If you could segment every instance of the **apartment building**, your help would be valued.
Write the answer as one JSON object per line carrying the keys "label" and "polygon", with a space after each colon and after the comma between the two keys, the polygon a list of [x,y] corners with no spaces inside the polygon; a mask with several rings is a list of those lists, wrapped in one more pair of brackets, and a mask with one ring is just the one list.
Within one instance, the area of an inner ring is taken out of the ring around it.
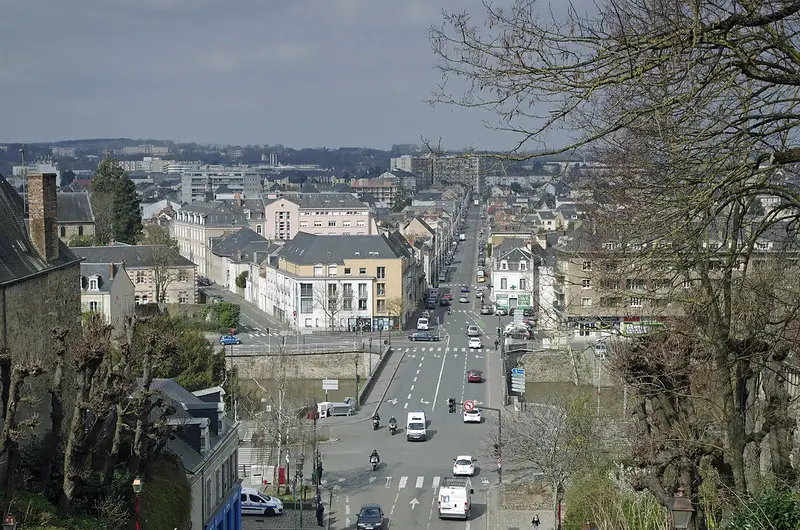
{"label": "apartment building", "polygon": [[284,194],[269,194],[265,200],[265,221],[264,238],[275,240],[291,240],[299,232],[311,233],[317,235],[373,235],[378,233],[374,217],[368,205],[360,201],[349,193],[286,193]]}
{"label": "apartment building", "polygon": [[483,157],[471,155],[458,156],[454,155],[436,155],[428,154],[423,156],[405,155],[390,160],[390,166],[391,170],[398,169],[422,176],[432,183],[438,183],[442,181],[456,182],[477,187],[485,172],[485,162]]}
{"label": "apartment building", "polygon": [[175,213],[170,227],[171,235],[177,240],[180,254],[198,266],[198,275],[207,276],[212,268],[211,239],[224,237],[245,227],[249,227],[258,234],[263,234],[265,226],[263,199],[243,199],[239,198],[228,200],[210,200],[198,201],[188,204]]}
{"label": "apartment building", "polygon": [[541,263],[541,249],[538,245],[534,245],[535,253],[531,248],[529,242],[523,239],[514,239],[510,238],[503,240],[500,244],[493,247],[492,254],[491,287],[490,296],[496,307],[508,311],[512,309],[535,309],[538,305],[538,292],[539,287],[538,270]]}
{"label": "apartment building", "polygon": [[233,193],[238,193],[243,199],[255,199],[260,198],[263,191],[261,174],[247,167],[203,166],[188,170],[181,174],[181,200],[185,203],[204,200],[210,184],[211,192],[215,192],[222,184]]}
{"label": "apartment building", "polygon": [[80,281],[81,289],[81,307],[83,313],[94,313],[103,314],[106,322],[113,327],[115,335],[120,335],[123,331],[125,317],[132,315],[135,310],[134,306],[135,288],[125,268],[124,263],[88,263],[84,261],[80,265],[81,277]]}
{"label": "apartment building", "polygon": [[376,330],[403,327],[413,312],[421,294],[421,271],[406,240],[398,233],[387,235],[357,235],[329,237],[299,232],[292,240],[287,242],[272,260],[264,261],[259,276],[259,307],[270,315],[283,315],[290,326],[299,329],[326,329],[341,330],[358,329]]}
{"label": "apartment building", "polygon": [[395,197],[400,194],[402,188],[398,178],[363,178],[361,179],[355,179],[350,182],[351,188],[357,193],[359,198],[363,198],[367,194],[374,197],[375,201],[386,208],[391,206]]}

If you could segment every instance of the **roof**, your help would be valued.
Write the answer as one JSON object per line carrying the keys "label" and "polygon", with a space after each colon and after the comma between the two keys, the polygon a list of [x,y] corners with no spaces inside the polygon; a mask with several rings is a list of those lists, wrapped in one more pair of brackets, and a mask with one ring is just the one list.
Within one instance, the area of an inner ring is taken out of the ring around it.
{"label": "roof", "polygon": [[356,208],[363,209],[367,207],[365,203],[348,193],[319,192],[317,193],[286,193],[270,201],[271,202],[284,199],[294,203],[305,209],[340,208]]}
{"label": "roof", "polygon": [[198,201],[192,202],[184,206],[181,211],[185,213],[201,215],[205,220],[205,227],[249,226],[249,221],[244,211],[248,209],[253,212],[259,212],[262,217],[264,210],[263,206],[264,202],[260,199],[252,199],[242,200],[242,207],[239,207],[236,199],[226,199],[228,200]]}
{"label": "roof", "polygon": [[[81,286],[84,290],[88,285],[88,280],[95,276],[98,280],[98,289],[92,292],[109,293],[113,284],[115,279],[122,269],[121,264],[93,263],[82,262],[80,265],[81,281]],[[112,279],[111,275],[112,266],[114,276]]]}
{"label": "roof", "polygon": [[1,174],[0,177],[0,285],[15,283],[29,276],[57,269],[72,263],[77,263],[81,260],[67,245],[59,241],[59,256],[54,262],[47,262],[42,258],[29,238],[23,212],[23,202],[21,197]]}
{"label": "roof", "polygon": [[58,223],[92,223],[95,221],[93,211],[90,200],[90,195],[86,192],[59,192],[57,195]]}
{"label": "roof", "polygon": [[[122,263],[127,269],[150,268],[156,266],[154,253],[154,249],[162,247],[154,245],[133,245],[118,244],[110,246],[80,247],[73,247],[72,250],[79,256],[83,257],[88,263]],[[194,263],[182,256],[176,250],[170,250],[163,265],[170,267],[195,267]]]}
{"label": "roof", "polygon": [[298,232],[293,239],[284,244],[278,255],[291,263],[299,265],[312,265],[322,263],[343,263],[345,259],[395,259],[406,257],[411,250],[403,236],[396,232],[400,240],[382,235],[361,235],[319,236],[302,232]]}
{"label": "roof", "polygon": [[235,257],[235,261],[240,262],[251,262],[257,252],[268,252],[272,246],[272,243],[249,228],[244,228],[220,238],[213,238],[212,251],[215,255],[225,257]]}

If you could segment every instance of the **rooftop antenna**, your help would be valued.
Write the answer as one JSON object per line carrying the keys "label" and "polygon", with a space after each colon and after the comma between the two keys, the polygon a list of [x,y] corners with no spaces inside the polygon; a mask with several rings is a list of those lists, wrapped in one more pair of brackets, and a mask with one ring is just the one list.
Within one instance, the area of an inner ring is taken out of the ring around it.
{"label": "rooftop antenna", "polygon": [[22,170],[23,184],[23,194],[24,198],[23,203],[23,213],[26,217],[28,213],[27,174],[27,167],[25,163],[24,151],[24,147],[21,147],[19,150],[21,157]]}

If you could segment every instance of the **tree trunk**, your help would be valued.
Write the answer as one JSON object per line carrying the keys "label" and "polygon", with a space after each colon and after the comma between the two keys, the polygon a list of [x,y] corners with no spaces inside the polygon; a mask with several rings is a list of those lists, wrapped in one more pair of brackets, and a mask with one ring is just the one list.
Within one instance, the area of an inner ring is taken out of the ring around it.
{"label": "tree trunk", "polygon": [[56,360],[49,391],[50,397],[50,415],[51,425],[43,440],[40,458],[40,471],[39,476],[41,485],[46,488],[51,479],[54,457],[58,451],[58,445],[64,423],[64,408],[62,398],[64,392],[62,386],[64,357],[67,350],[65,339],[67,330],[54,330],[53,334],[58,346],[55,351]]}
{"label": "tree trunk", "polygon": [[147,457],[147,451],[145,447],[146,437],[145,431],[147,418],[151,410],[149,397],[152,380],[152,355],[148,352],[142,356],[142,383],[139,389],[136,401],[137,406],[136,415],[136,422],[134,430],[133,455],[135,459],[134,466],[135,471],[141,473],[143,467],[144,461]]}
{"label": "tree trunk", "polygon": [[89,376],[85,369],[77,374],[77,386],[78,390],[75,401],[65,448],[64,455],[62,490],[60,495],[58,508],[60,513],[66,514],[71,512],[72,504],[77,486],[81,473],[81,464],[77,449],[82,446],[81,440],[83,436],[83,409],[88,398],[88,384]]}
{"label": "tree trunk", "polygon": [[19,434],[17,426],[17,415],[23,384],[30,371],[21,367],[15,366],[11,368],[8,398],[5,409],[5,421],[0,439],[1,451],[5,453],[7,462],[3,483],[6,501],[12,498],[14,488],[14,480],[19,462]]}

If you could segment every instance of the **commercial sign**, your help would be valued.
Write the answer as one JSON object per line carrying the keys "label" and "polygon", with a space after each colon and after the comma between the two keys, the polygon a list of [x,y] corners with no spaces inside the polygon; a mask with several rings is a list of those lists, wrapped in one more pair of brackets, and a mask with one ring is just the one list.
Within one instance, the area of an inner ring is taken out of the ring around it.
{"label": "commercial sign", "polygon": [[518,296],[518,307],[524,309],[530,307],[531,307],[531,295],[529,294],[524,294],[520,293]]}
{"label": "commercial sign", "polygon": [[496,306],[500,308],[503,308],[508,309],[509,302],[508,301],[508,295],[506,294],[497,294],[496,297]]}

